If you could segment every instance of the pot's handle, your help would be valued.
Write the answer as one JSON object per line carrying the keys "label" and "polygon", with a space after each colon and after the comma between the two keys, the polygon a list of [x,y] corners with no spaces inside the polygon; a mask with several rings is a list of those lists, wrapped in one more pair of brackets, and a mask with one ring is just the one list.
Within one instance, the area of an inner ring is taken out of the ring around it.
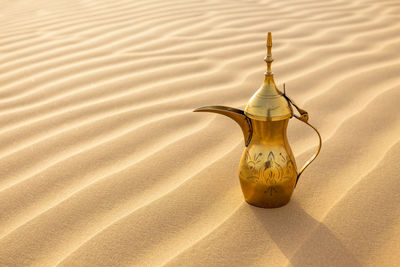
{"label": "pot's handle", "polygon": [[308,112],[298,107],[285,93],[285,84],[284,86],[284,91],[283,96],[296,108],[300,115],[300,116],[293,114],[294,117],[303,122],[309,126],[317,133],[319,140],[319,145],[317,150],[314,154],[304,165],[300,170],[297,176],[296,182],[295,185],[296,186],[299,179],[304,170],[313,162],[320,152],[322,144],[322,139],[320,134],[316,128],[309,123],[308,122],[309,117]]}
{"label": "pot's handle", "polygon": [[305,164],[300,170],[297,176],[296,182],[295,185],[296,186],[300,176],[307,167],[313,162],[320,152],[322,144],[322,139],[320,134],[316,128],[306,121],[301,118],[301,116],[294,115],[294,117],[300,120],[305,123],[309,126],[317,133],[319,140],[319,145],[317,150],[314,154]]}

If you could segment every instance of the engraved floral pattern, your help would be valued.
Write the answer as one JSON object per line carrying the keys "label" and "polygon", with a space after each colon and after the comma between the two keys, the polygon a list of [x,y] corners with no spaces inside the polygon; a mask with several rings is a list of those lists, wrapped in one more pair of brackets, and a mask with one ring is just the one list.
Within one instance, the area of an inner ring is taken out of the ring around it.
{"label": "engraved floral pattern", "polygon": [[275,157],[273,152],[269,152],[267,160],[264,165],[264,170],[262,171],[262,175],[264,180],[266,184],[270,186],[267,190],[270,194],[271,196],[274,190],[275,193],[277,191],[274,187],[279,181],[283,176],[283,170],[280,164],[279,164],[275,161]]}
{"label": "engraved floral pattern", "polygon": [[268,156],[266,156],[262,153],[255,153],[251,155],[248,151],[246,151],[245,158],[245,163],[241,169],[240,176],[244,178],[248,181],[252,183],[263,183],[267,188],[264,193],[268,193],[269,195],[273,195],[273,193],[277,193],[276,185],[286,182],[286,180],[289,180],[295,176],[296,172],[295,166],[292,161],[288,155],[283,156],[281,152],[277,157],[272,151],[268,153]]}
{"label": "engraved floral pattern", "polygon": [[248,151],[246,151],[245,159],[246,161],[245,167],[247,168],[243,171],[241,171],[241,176],[244,172],[246,175],[246,179],[254,183],[258,182],[258,180],[260,176],[260,167],[262,163],[262,153],[254,154],[252,157]]}

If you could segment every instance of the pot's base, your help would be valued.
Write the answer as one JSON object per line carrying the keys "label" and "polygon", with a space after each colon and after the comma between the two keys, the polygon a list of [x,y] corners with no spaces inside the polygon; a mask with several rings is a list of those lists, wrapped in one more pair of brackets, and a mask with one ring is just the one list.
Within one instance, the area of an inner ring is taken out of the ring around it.
{"label": "pot's base", "polygon": [[286,200],[288,201],[280,202],[271,203],[267,202],[252,202],[246,199],[245,200],[246,202],[251,205],[260,208],[277,208],[281,207],[285,205],[289,202],[290,199]]}

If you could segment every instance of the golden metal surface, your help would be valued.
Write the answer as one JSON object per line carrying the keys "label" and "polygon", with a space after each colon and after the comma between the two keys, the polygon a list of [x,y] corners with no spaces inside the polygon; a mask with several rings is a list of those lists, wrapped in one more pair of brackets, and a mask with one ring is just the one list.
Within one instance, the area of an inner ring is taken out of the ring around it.
{"label": "golden metal surface", "polygon": [[239,109],[223,106],[209,106],[205,107],[201,107],[194,110],[194,112],[209,112],[221,114],[227,116],[237,122],[240,127],[241,127],[244,137],[245,145],[248,146],[251,140],[252,136],[252,127],[251,122],[249,118],[245,116],[243,111]]}
{"label": "golden metal surface", "polygon": [[287,100],[284,96],[283,93],[278,90],[274,81],[274,77],[271,69],[271,65],[273,61],[271,52],[272,44],[272,37],[269,31],[267,42],[267,55],[264,59],[267,64],[267,72],[266,70],[263,84],[251,98],[246,107],[244,111],[245,115],[250,118],[258,120],[269,121],[274,121],[281,120],[292,117],[292,110]]}
{"label": "golden metal surface", "polygon": [[264,60],[267,64],[267,72],[264,74],[271,75],[273,74],[271,70],[271,65],[273,61],[272,54],[271,49],[272,51],[272,36],[271,32],[268,32],[267,43],[267,54]]}
{"label": "golden metal surface", "polygon": [[243,152],[239,166],[239,175],[241,187],[246,201],[251,204],[259,207],[270,208],[279,207],[284,205],[289,201],[295,186],[297,178],[297,170],[295,160],[287,139],[286,132],[288,119],[277,121],[266,121],[252,120],[253,128],[253,138],[249,145]]}
{"label": "golden metal surface", "polygon": [[303,109],[302,109],[295,104],[292,99],[287,96],[286,94],[285,83],[284,85],[284,95],[291,104],[296,108],[300,115],[300,116],[293,114],[294,117],[301,121],[305,123],[314,130],[317,134],[319,139],[319,143],[317,151],[314,154],[304,165],[299,172],[296,181],[296,186],[298,181],[298,180],[301,175],[306,168],[313,162],[320,152],[322,145],[322,139],[320,134],[318,130],[308,122],[309,117],[308,112]]}
{"label": "golden metal surface", "polygon": [[[272,59],[271,54],[272,41],[271,33],[268,33],[266,62],[267,69],[263,86],[253,95],[244,111],[234,108],[223,106],[209,106],[198,108],[194,112],[211,112],[224,115],[236,121],[242,130],[246,147],[242,155],[239,167],[239,175],[241,187],[246,201],[255,206],[266,208],[273,208],[282,206],[288,203],[301,174],[315,159],[321,150],[322,140],[318,130],[308,122],[309,117],[308,112],[297,106],[286,94],[285,85],[283,94],[276,88],[271,70]],[[306,124],[316,131],[319,138],[319,145],[317,151],[298,172],[296,163],[287,139],[287,127],[289,119],[293,116]],[[292,105],[299,111],[300,116],[293,114]]]}
{"label": "golden metal surface", "polygon": [[304,165],[299,172],[296,181],[296,186],[298,181],[300,177],[300,176],[303,172],[316,158],[319,154],[322,146],[322,138],[320,134],[316,128],[306,121],[302,120],[301,117],[299,117],[295,115],[296,118],[302,121],[312,128],[317,134],[319,139],[319,143],[317,151],[314,154]]}

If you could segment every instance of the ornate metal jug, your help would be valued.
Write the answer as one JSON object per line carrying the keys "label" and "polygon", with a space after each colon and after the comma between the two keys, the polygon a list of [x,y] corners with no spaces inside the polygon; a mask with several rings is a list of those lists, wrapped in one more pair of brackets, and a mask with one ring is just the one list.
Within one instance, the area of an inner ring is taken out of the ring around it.
{"label": "ornate metal jug", "polygon": [[[238,123],[243,132],[246,147],[242,156],[239,167],[239,177],[242,190],[246,201],[255,206],[266,208],[273,208],[282,206],[288,203],[301,174],[312,162],[316,158],[320,151],[322,143],[321,136],[315,127],[308,123],[309,116],[307,112],[296,105],[285,93],[285,86],[283,94],[276,86],[271,68],[273,60],[271,56],[272,40],[270,31],[267,40],[267,55],[264,60],[267,64],[264,83],[251,98],[244,111],[234,108],[223,106],[207,106],[196,109],[195,112],[211,112],[221,114],[229,117]],[[288,122],[291,117],[294,117],[310,126],[318,134],[319,142],[318,149],[299,171],[297,171],[296,162],[288,142],[286,133]],[[297,109],[299,116],[293,113],[292,105]]]}

